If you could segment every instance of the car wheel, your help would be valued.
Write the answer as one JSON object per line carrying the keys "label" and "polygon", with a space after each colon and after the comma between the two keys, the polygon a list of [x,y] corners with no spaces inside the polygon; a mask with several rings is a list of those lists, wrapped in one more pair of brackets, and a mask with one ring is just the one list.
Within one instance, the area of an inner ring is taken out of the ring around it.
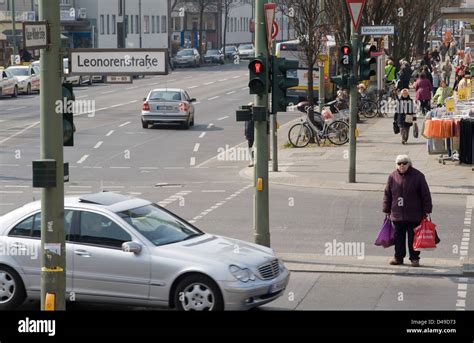
{"label": "car wheel", "polygon": [[193,115],[190,125],[190,126],[194,126],[195,124],[194,115]]}
{"label": "car wheel", "polygon": [[91,86],[93,82],[92,81],[92,77],[90,77],[89,80],[88,85]]}
{"label": "car wheel", "polygon": [[16,308],[22,304],[26,297],[23,283],[19,275],[12,269],[6,266],[0,266],[0,310],[10,310]]}
{"label": "car wheel", "polygon": [[82,75],[80,78],[79,76],[78,86],[81,86],[83,82]]}
{"label": "car wheel", "polygon": [[141,120],[142,124],[142,128],[144,129],[148,129],[148,122],[146,121]]}
{"label": "car wheel", "polygon": [[202,275],[190,275],[181,280],[176,289],[174,296],[174,302],[178,311],[222,311],[224,307],[222,295],[218,287],[214,281],[207,277]]}
{"label": "car wheel", "polygon": [[18,88],[16,85],[14,88],[14,93],[13,91],[12,97],[15,98],[18,96]]}
{"label": "car wheel", "polygon": [[190,128],[190,118],[189,118],[182,124],[182,128],[186,130]]}
{"label": "car wheel", "polygon": [[31,93],[31,84],[28,84],[27,87],[26,91],[26,95],[30,95]]}

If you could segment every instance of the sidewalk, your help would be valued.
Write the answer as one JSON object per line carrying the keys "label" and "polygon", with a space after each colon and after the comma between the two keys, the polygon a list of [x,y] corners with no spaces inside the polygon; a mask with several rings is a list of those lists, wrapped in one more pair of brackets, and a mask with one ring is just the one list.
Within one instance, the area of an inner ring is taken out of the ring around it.
{"label": "sidewalk", "polygon": [[[348,184],[349,156],[349,144],[339,147],[320,147],[314,146],[299,149],[283,147],[288,142],[287,136],[290,124],[279,131],[279,172],[272,172],[270,162],[270,183],[301,187],[312,187],[326,189],[383,192],[389,174],[395,170],[395,157],[400,154],[406,154],[410,156],[415,167],[425,174],[432,193],[437,194],[446,194],[469,195],[474,193],[474,174],[471,166],[461,165],[457,162],[448,161],[445,166],[438,162],[439,155],[429,155],[427,150],[426,139],[421,136],[414,140],[412,131],[407,145],[402,145],[400,135],[395,135],[392,130],[393,118],[378,118],[368,120],[359,125],[360,135],[357,141],[356,184]],[[253,176],[253,168],[247,168],[241,171],[241,176],[251,180]],[[421,131],[422,121],[419,119],[418,125]]]}

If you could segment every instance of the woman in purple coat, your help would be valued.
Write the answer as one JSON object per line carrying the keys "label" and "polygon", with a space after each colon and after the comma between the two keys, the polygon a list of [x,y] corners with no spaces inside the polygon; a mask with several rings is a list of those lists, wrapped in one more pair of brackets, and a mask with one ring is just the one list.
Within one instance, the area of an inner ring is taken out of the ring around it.
{"label": "woman in purple coat", "polygon": [[420,74],[419,78],[414,85],[416,92],[416,100],[420,102],[421,109],[424,115],[430,110],[430,106],[433,88],[432,84],[429,80],[424,72]]}
{"label": "woman in purple coat", "polygon": [[414,233],[414,229],[419,226],[423,218],[432,212],[432,201],[429,187],[426,181],[424,174],[412,167],[411,159],[406,155],[399,155],[396,159],[397,170],[391,173],[389,177],[384,191],[383,210],[390,218],[395,227],[395,253],[394,257],[390,262],[391,265],[401,265],[406,255],[406,237],[408,237],[409,258],[413,267],[419,267],[420,252],[413,249]]}

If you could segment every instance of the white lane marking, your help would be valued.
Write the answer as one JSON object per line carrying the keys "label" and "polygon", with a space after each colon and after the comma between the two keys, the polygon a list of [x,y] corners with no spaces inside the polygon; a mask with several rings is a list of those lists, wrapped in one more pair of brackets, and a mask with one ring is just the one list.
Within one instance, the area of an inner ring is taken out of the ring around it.
{"label": "white lane marking", "polygon": [[28,107],[25,106],[21,106],[23,107],[19,107],[6,109],[6,111],[13,111],[23,109]]}
{"label": "white lane marking", "polygon": [[164,169],[171,170],[181,170],[186,168],[183,167],[164,167]]}
{"label": "white lane marking", "polygon": [[112,91],[108,91],[100,93],[101,94],[105,95],[106,94],[110,94],[116,92],[116,90],[110,90]]}
{"label": "white lane marking", "polygon": [[186,76],[188,77],[184,77],[184,79],[190,79],[194,77],[192,76]]}
{"label": "white lane marking", "polygon": [[126,187],[124,186],[109,186],[105,187],[105,186],[102,188],[117,189],[123,189]]}
{"label": "white lane marking", "polygon": [[191,157],[190,162],[190,166],[195,166],[196,162],[196,158],[195,157]]}
{"label": "white lane marking", "polygon": [[127,90],[131,90],[139,88],[138,86],[132,86],[134,87],[129,87],[125,89]]}
{"label": "white lane marking", "polygon": [[236,93],[236,91],[232,91],[225,94],[230,95]]}
{"label": "white lane marking", "polygon": [[236,76],[232,77],[232,79],[237,79],[241,77],[242,76]]}
{"label": "white lane marking", "polygon": [[[218,208],[227,203],[228,200],[224,200],[219,202],[207,209],[201,212],[200,214],[188,222],[193,223],[194,223]],[[232,198],[236,197],[237,196],[249,188],[253,186],[253,184],[249,184],[241,189],[234,193]],[[206,191],[202,191],[203,193]]]}
{"label": "white lane marking", "polygon": [[68,186],[68,188],[87,188],[89,189],[93,187],[91,186],[84,186],[74,185],[70,185],[72,186]]}
{"label": "white lane marking", "polygon": [[139,100],[133,100],[128,103],[129,104],[131,104],[139,102]]}
{"label": "white lane marking", "polygon": [[206,134],[206,132],[202,132],[198,138],[200,139],[204,137]]}
{"label": "white lane marking", "polygon": [[0,194],[23,194],[23,191],[0,191]]}
{"label": "white lane marking", "polygon": [[157,204],[162,207],[165,207],[174,202],[180,200],[180,206],[183,201],[184,203],[184,197],[193,192],[191,191],[181,191],[171,196],[170,197],[159,202]]}
{"label": "white lane marking", "polygon": [[108,137],[114,133],[114,130],[112,130],[108,132],[106,136]]}
{"label": "white lane marking", "polygon": [[197,105],[202,103],[201,102],[196,102],[193,104]]}
{"label": "white lane marking", "polygon": [[188,87],[188,89],[194,89],[199,87],[197,86],[190,86],[192,87]]}
{"label": "white lane marking", "polygon": [[202,193],[224,193],[227,191],[223,190],[202,190]]}
{"label": "white lane marking", "polygon": [[138,169],[142,170],[157,170],[160,168],[156,167],[142,167]]}
{"label": "white lane marking", "polygon": [[0,206],[12,206],[15,204],[11,203],[0,203]]}
{"label": "white lane marking", "polygon": [[226,119],[230,117],[231,116],[225,116],[217,119],[219,120],[217,121],[221,121]]}
{"label": "white lane marking", "polygon": [[215,125],[212,123],[210,124],[209,124],[207,128],[209,129],[213,127]]}
{"label": "white lane marking", "polygon": [[208,101],[210,101],[220,98],[220,96],[214,96],[216,97],[209,98]]}
{"label": "white lane marking", "polygon": [[245,88],[241,88],[241,90],[248,90],[250,88],[247,87],[243,87]]}
{"label": "white lane marking", "polygon": [[209,82],[207,83],[202,84],[207,86],[208,85],[210,85],[216,83],[214,82]]}
{"label": "white lane marking", "polygon": [[21,165],[17,164],[0,164],[1,167],[18,167]]}
{"label": "white lane marking", "polygon": [[94,149],[98,149],[103,143],[103,141],[99,141],[94,147]]}
{"label": "white lane marking", "polygon": [[83,95],[75,97],[75,99],[79,99],[89,97],[88,95]]}
{"label": "white lane marking", "polygon": [[200,143],[196,143],[194,148],[193,151],[194,152],[198,152],[198,151],[200,147]]}
{"label": "white lane marking", "polygon": [[131,123],[129,120],[128,122],[122,124],[118,127],[123,127]]}
{"label": "white lane marking", "polygon": [[28,188],[31,186],[23,185],[6,185],[3,187],[8,188]]}
{"label": "white lane marking", "polygon": [[117,166],[113,166],[109,168],[112,169],[129,169],[132,167],[125,167]]}
{"label": "white lane marking", "polygon": [[218,82],[224,82],[229,80],[227,79],[220,79],[222,80],[218,80]]}
{"label": "white lane marking", "polygon": [[81,164],[90,156],[88,155],[84,155],[78,162],[77,160],[77,164]]}
{"label": "white lane marking", "polygon": [[0,141],[0,144],[2,144],[11,139],[23,133],[39,124],[41,122],[35,122],[24,129],[4,139]]}

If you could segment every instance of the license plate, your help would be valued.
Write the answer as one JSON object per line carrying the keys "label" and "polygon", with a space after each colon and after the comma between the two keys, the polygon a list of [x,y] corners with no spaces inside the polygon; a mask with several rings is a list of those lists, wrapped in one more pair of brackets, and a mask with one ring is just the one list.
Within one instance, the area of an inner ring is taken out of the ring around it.
{"label": "license plate", "polygon": [[270,293],[274,293],[279,291],[283,289],[284,289],[285,285],[285,280],[283,280],[279,282],[272,285],[271,286],[269,292]]}
{"label": "license plate", "polygon": [[166,110],[171,110],[174,108],[171,106],[157,106],[157,110],[163,110],[161,111]]}

